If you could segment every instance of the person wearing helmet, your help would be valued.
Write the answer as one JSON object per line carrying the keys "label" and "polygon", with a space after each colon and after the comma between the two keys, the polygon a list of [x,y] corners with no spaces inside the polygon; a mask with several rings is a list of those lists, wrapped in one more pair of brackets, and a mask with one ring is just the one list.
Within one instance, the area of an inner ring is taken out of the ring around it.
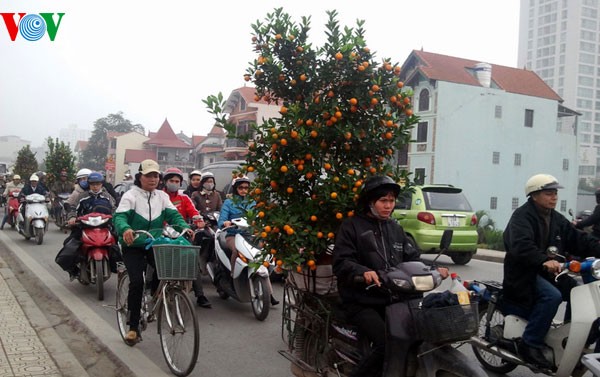
{"label": "person wearing helmet", "polygon": [[216,184],[214,175],[210,172],[204,172],[200,181],[200,190],[192,193],[192,200],[201,215],[205,216],[208,212],[220,211],[223,203],[222,200],[221,195],[215,188],[215,184]]}
{"label": "person wearing helmet", "polygon": [[[163,178],[164,186],[164,191],[168,194],[172,204],[175,206],[183,218],[189,223],[194,223],[198,229],[203,229],[205,225],[204,220],[194,205],[190,197],[184,194],[179,192],[183,179],[183,174],[180,169],[173,167],[165,170]],[[199,278],[193,282],[195,295],[197,299],[197,303],[200,307],[207,308],[211,308],[212,306],[204,294],[201,279]]]}
{"label": "person wearing helmet", "polygon": [[[411,246],[402,228],[391,216],[401,188],[390,176],[371,176],[366,181],[359,195],[355,216],[349,217],[342,223],[336,235],[333,253],[333,271],[337,278],[339,294],[349,319],[358,327],[359,333],[367,338],[372,344],[371,352],[360,361],[352,376],[382,376],[385,351],[385,311],[388,296],[375,289],[366,290],[351,283],[356,276],[362,277],[367,285],[381,285],[377,271],[395,266],[403,262],[420,260],[419,252]],[[444,279],[448,276],[448,270],[444,268],[437,268]]]}
{"label": "person wearing helmet", "polygon": [[578,229],[583,229],[587,227],[591,226],[592,230],[591,234],[600,240],[600,187],[595,192],[596,205],[593,211],[590,215],[583,219],[573,221],[573,225]]}
{"label": "person wearing helmet", "polygon": [[504,232],[504,243],[505,249],[503,289],[506,314],[513,314],[526,318],[528,322],[518,347],[519,354],[528,362],[534,364],[543,369],[550,369],[554,364],[544,356],[543,350],[545,346],[544,339],[562,301],[567,301],[565,320],[570,320],[570,290],[578,283],[567,275],[563,275],[555,282],[555,276],[561,272],[561,264],[547,252],[550,247],[558,248],[558,254],[564,255],[568,252],[579,257],[600,256],[600,245],[597,239],[584,232],[579,231],[572,226],[571,222],[555,209],[558,201],[558,189],[563,188],[554,176],[547,174],[535,174],[525,184],[525,193],[528,198],[526,202],[514,211]]}
{"label": "person wearing helmet", "polygon": [[47,190],[39,181],[39,177],[34,172],[29,178],[29,183],[25,184],[23,188],[19,194],[19,200],[22,204],[20,207],[21,214],[24,219],[25,213],[26,202],[25,200],[26,196],[36,193],[44,196],[48,194]]}
{"label": "person wearing helmet", "polygon": [[89,174],[93,172],[88,168],[84,168],[79,170],[76,174],[76,182],[70,196],[65,202],[65,207],[68,212],[71,207],[76,207],[78,200],[80,194],[89,189],[89,186],[87,181]]}
{"label": "person wearing helmet", "polygon": [[[63,247],[59,252],[55,258],[55,262],[61,266],[63,270],[69,273],[70,279],[72,281],[79,276],[79,269],[77,265],[77,258],[79,255],[79,248],[81,245],[81,239],[82,233],[81,228],[74,226],[78,217],[94,212],[112,215],[116,207],[116,200],[103,186],[104,178],[102,174],[98,172],[90,172],[87,178],[88,189],[80,192],[74,191],[76,197],[74,201],[77,205],[69,207],[67,218],[68,223],[71,227],[71,234],[63,241]],[[112,272],[116,272],[116,262],[120,260],[119,253],[113,249],[109,256],[109,262]]]}
{"label": "person wearing helmet", "polygon": [[[238,218],[245,217],[247,211],[255,207],[256,203],[248,194],[250,189],[250,179],[245,176],[240,176],[232,180],[232,197],[226,199],[221,208],[218,223],[218,228],[225,228],[232,225],[232,220]],[[238,257],[238,252],[235,246],[235,235],[243,231],[236,228],[228,228],[226,232],[226,244],[228,249],[232,251],[230,260],[231,262],[231,273],[233,277],[235,262]],[[271,293],[271,304],[276,306],[279,302]],[[269,285],[269,290],[272,294],[272,289]]]}
{"label": "person wearing helmet", "polygon": [[[129,330],[125,337],[125,341],[130,345],[136,344],[139,340],[139,330],[140,314],[144,285],[144,274],[146,263],[154,265],[153,250],[145,249],[147,237],[143,236],[136,236],[135,230],[143,230],[148,231],[155,237],[160,237],[165,223],[182,230],[193,236],[193,232],[171,201],[165,192],[157,189],[161,176],[159,164],[155,160],[148,159],[142,161],[136,174],[133,187],[124,193],[114,214],[113,223],[119,236],[119,242],[122,248],[123,260],[130,279],[127,301],[130,314],[129,323]],[[155,272],[151,280],[153,291],[157,288],[159,282]]]}
{"label": "person wearing helmet", "polygon": [[[3,195],[7,203],[8,203],[9,196],[12,192],[16,190],[21,191],[24,185],[21,181],[20,175],[16,174],[13,177],[12,181],[7,183],[2,195]],[[3,230],[5,225],[8,220],[9,216],[8,204],[5,209],[6,211],[0,226],[0,230]]]}
{"label": "person wearing helmet", "polygon": [[198,170],[194,170],[188,174],[189,182],[188,180],[188,185],[184,193],[190,197],[192,197],[193,192],[201,190],[201,186],[200,184],[202,173]]}

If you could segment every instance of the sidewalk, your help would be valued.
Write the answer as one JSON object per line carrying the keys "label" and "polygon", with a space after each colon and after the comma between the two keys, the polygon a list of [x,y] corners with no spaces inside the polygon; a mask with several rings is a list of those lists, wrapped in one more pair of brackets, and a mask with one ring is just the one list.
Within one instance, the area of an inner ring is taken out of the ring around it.
{"label": "sidewalk", "polygon": [[71,377],[88,376],[88,374],[55,331],[30,296],[16,278],[11,270],[0,257],[0,377],[25,376],[66,376]]}
{"label": "sidewalk", "polygon": [[505,252],[501,251],[492,250],[484,249],[478,249],[476,254],[473,255],[473,259],[495,262],[499,263],[503,263],[505,254]]}

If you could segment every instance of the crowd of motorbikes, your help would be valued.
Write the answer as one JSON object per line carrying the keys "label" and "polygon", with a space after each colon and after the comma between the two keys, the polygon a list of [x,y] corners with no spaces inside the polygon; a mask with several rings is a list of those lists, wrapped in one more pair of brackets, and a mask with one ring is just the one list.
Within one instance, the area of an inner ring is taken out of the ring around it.
{"label": "crowd of motorbikes", "polygon": [[[426,296],[441,294],[435,291],[443,281],[434,266],[419,262],[407,262],[379,273],[384,288],[389,294],[389,304],[386,310],[386,351],[384,376],[453,376],[470,377],[487,376],[485,370],[505,374],[522,365],[536,373],[558,376],[582,376],[589,371],[600,377],[600,363],[593,347],[600,334],[598,326],[600,315],[600,259],[573,260],[560,255],[554,250],[548,250],[555,258],[560,258],[564,268],[562,274],[578,275],[584,283],[574,288],[571,293],[572,319],[568,322],[555,322],[546,338],[546,356],[554,365],[551,371],[542,370],[524,361],[517,351],[517,344],[528,321],[514,315],[504,315],[502,307],[502,284],[495,281],[467,281],[464,286],[471,292],[471,303],[467,305],[428,306]],[[316,291],[316,279],[334,279],[333,275],[317,276],[311,271],[300,277],[289,274],[284,284],[283,335],[288,348],[279,353],[290,360],[292,372],[299,376],[349,376],[369,346],[347,319],[334,290]],[[262,322],[269,314],[271,289],[270,276],[275,267],[252,263],[262,254],[260,246],[249,233],[241,232],[234,237],[238,253],[233,276],[230,258],[231,252],[226,246],[224,229],[217,229],[218,211],[205,215],[206,227],[195,231],[193,243],[200,247],[199,268],[202,273],[209,276],[221,299],[232,298],[242,303],[250,302],[255,317]],[[80,272],[77,278],[82,285],[95,285],[99,301],[104,299],[104,284],[117,269],[110,256],[118,246],[115,235],[111,231],[111,215],[91,213],[77,219],[76,224],[81,230],[81,245],[77,263]],[[36,193],[28,196],[19,204],[19,190],[14,190],[3,205],[9,216],[7,223],[27,239],[33,238],[41,245],[50,219],[48,199]],[[57,227],[61,230],[68,229],[64,202],[69,195],[63,194],[55,198],[52,209]],[[472,363],[458,348],[463,345],[470,345],[480,365]],[[242,229],[249,227],[245,219],[235,219],[232,226]],[[447,250],[451,237],[451,232],[442,239],[440,250]],[[407,294],[425,294],[425,298],[401,299]],[[355,285],[370,289],[358,278]]]}

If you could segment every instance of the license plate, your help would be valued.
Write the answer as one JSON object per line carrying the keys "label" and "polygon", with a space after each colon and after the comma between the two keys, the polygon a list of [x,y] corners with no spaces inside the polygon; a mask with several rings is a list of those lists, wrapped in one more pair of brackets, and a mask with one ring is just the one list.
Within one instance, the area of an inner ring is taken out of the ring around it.
{"label": "license plate", "polygon": [[448,226],[452,227],[456,227],[460,226],[459,222],[459,218],[457,217],[448,217]]}

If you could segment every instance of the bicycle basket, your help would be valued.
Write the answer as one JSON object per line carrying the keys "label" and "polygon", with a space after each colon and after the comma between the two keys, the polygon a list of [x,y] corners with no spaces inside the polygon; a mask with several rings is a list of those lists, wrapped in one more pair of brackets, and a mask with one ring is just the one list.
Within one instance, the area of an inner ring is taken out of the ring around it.
{"label": "bicycle basket", "polygon": [[154,244],[153,249],[157,275],[160,280],[196,280],[198,268],[198,255],[200,248],[199,246],[166,244]]}
{"label": "bicycle basket", "polygon": [[457,305],[429,308],[411,307],[411,310],[418,336],[425,341],[432,343],[449,343],[467,340],[472,336],[477,334],[479,328],[478,303],[474,302],[466,305]]}

